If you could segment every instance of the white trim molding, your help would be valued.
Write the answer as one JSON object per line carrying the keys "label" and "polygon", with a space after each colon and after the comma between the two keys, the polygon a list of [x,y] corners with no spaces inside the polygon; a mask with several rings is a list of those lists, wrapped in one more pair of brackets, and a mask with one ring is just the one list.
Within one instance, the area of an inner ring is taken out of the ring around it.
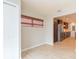
{"label": "white trim molding", "polygon": [[46,44],[53,46],[54,45],[47,42],[43,42],[45,43],[41,43],[37,45],[27,48],[23,49],[22,50],[21,52],[27,51],[27,50],[35,48],[40,46]]}
{"label": "white trim molding", "polygon": [[3,3],[16,7],[18,5],[13,3],[12,3],[8,1],[3,1]]}

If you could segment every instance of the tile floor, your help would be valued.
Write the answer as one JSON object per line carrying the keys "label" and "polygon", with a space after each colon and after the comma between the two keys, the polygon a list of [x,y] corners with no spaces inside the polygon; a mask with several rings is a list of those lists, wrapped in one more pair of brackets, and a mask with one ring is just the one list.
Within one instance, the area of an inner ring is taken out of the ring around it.
{"label": "tile floor", "polygon": [[24,52],[22,52],[22,59],[76,59],[76,58],[75,54],[76,56],[75,49],[75,44],[76,42],[74,38],[68,38],[66,39],[61,42],[54,43],[56,44],[53,46],[46,44],[40,46],[29,50]]}

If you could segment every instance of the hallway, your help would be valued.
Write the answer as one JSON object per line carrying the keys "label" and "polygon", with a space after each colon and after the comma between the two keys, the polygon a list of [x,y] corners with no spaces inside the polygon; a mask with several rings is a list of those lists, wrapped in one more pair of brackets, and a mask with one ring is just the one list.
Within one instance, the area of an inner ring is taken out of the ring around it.
{"label": "hallway", "polygon": [[59,43],[55,43],[55,45],[53,46],[46,44],[40,46],[29,50],[22,53],[22,59],[76,59],[75,54],[75,47],[76,43],[75,38],[68,38]]}

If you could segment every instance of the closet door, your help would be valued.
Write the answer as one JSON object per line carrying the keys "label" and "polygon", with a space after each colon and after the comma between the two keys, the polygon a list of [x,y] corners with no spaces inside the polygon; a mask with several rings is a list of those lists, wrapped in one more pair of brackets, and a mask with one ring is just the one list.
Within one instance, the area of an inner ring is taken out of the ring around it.
{"label": "closet door", "polygon": [[18,9],[16,6],[9,4],[5,2],[4,1],[3,9],[4,13],[3,17],[4,15],[4,59],[20,59],[19,56],[19,22]]}

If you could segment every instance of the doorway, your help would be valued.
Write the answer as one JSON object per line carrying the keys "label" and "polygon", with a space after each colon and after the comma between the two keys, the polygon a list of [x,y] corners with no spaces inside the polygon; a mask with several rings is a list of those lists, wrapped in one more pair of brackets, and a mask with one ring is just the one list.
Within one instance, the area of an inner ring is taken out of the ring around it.
{"label": "doorway", "polygon": [[[59,17],[55,17],[54,20],[54,25],[53,23],[54,27],[53,26],[54,30],[53,32],[54,34],[54,43],[60,41],[60,42],[67,38],[71,37],[72,38],[76,39],[76,34],[75,36],[76,32],[75,28],[76,26],[76,14],[74,13],[72,14],[64,15]],[[59,25],[60,23],[61,25],[62,26]]]}

